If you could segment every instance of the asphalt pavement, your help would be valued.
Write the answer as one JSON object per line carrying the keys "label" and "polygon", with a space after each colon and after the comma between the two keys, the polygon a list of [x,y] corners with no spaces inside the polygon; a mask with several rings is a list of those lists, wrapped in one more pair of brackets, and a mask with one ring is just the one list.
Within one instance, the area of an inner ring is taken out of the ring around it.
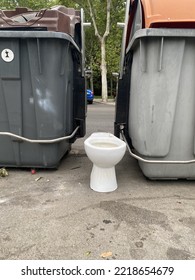
{"label": "asphalt pavement", "polygon": [[31,259],[36,260],[54,259],[59,260],[99,260],[104,258],[108,259],[163,260],[184,260],[195,259],[195,181],[151,181],[146,179],[141,172],[137,161],[130,157],[127,151],[122,161],[116,167],[118,189],[110,193],[98,193],[90,189],[89,180],[92,164],[85,154],[83,144],[85,138],[96,131],[104,131],[113,133],[114,103],[104,104],[95,102],[91,105],[88,105],[86,137],[78,140],[72,145],[72,150],[61,162],[58,170],[38,170],[33,176],[29,169],[8,169],[9,176],[0,179],[0,259],[15,260]]}

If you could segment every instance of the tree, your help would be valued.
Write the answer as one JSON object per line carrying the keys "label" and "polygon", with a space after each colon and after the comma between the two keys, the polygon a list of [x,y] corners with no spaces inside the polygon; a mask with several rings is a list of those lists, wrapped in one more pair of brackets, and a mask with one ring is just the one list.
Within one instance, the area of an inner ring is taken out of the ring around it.
{"label": "tree", "polygon": [[105,102],[107,102],[108,96],[107,77],[107,73],[106,56],[106,40],[110,32],[110,25],[111,5],[111,0],[107,0],[106,15],[106,24],[104,33],[101,35],[100,31],[98,28],[95,13],[92,4],[90,0],[87,0],[90,12],[90,15],[92,20],[93,26],[95,30],[95,37],[96,35],[100,43],[101,49],[101,71],[102,91],[102,100]]}
{"label": "tree", "polygon": [[[77,7],[84,7],[86,14],[88,14],[89,15],[93,25],[93,27],[95,31],[95,36],[97,37],[100,44],[100,51],[101,55],[100,62],[101,75],[102,95],[102,99],[105,103],[106,102],[108,97],[107,76],[106,50],[106,40],[110,33],[110,28],[111,6],[111,0],[101,1],[95,1],[87,0],[83,1],[79,0],[75,1],[70,1],[62,0],[59,2],[65,5],[70,4],[77,4]],[[104,12],[106,9],[106,15]]]}

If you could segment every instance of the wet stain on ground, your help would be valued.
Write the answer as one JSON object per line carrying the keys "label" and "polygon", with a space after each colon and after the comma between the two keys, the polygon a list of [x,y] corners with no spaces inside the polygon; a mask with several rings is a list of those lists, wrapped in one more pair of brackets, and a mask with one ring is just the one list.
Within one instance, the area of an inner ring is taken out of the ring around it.
{"label": "wet stain on ground", "polygon": [[147,253],[144,249],[140,248],[136,248],[138,249],[130,249],[129,251],[132,258],[133,259],[137,260],[144,259],[144,258]]}
{"label": "wet stain on ground", "polygon": [[90,232],[90,237],[93,238],[95,237],[95,234]]}
{"label": "wet stain on ground", "polygon": [[144,245],[142,241],[137,241],[139,242],[135,242],[135,246],[138,248],[143,248],[143,244]]}
{"label": "wet stain on ground", "polygon": [[16,206],[22,206],[24,208],[28,208],[34,206],[38,204],[38,200],[30,196],[27,195],[23,196],[19,197],[19,196],[11,198],[9,202],[11,205]]}
{"label": "wet stain on ground", "polygon": [[7,236],[3,238],[2,237],[3,241],[8,242],[12,240],[8,234]]}
{"label": "wet stain on ground", "polygon": [[110,220],[103,220],[103,223],[108,224],[113,222]]}
{"label": "wet stain on ground", "polygon": [[110,212],[110,214],[114,216],[117,220],[122,221],[124,221],[129,224],[134,225],[140,224],[149,225],[157,225],[168,231],[173,231],[169,224],[167,216],[163,213],[156,211],[152,211],[145,208],[142,208],[128,204],[125,203],[120,201],[102,201],[104,202],[100,202],[100,208],[105,210],[106,211]]}
{"label": "wet stain on ground", "polygon": [[182,242],[181,243],[182,236],[178,234],[174,234],[171,238],[171,240],[177,244],[181,244]]}
{"label": "wet stain on ground", "polygon": [[180,222],[185,226],[193,230],[194,232],[195,230],[195,217],[183,217],[185,218],[180,218],[179,221]]}
{"label": "wet stain on ground", "polygon": [[188,260],[192,259],[192,258],[191,254],[187,251],[174,248],[170,247],[169,247],[167,251],[167,255],[168,259],[173,260]]}

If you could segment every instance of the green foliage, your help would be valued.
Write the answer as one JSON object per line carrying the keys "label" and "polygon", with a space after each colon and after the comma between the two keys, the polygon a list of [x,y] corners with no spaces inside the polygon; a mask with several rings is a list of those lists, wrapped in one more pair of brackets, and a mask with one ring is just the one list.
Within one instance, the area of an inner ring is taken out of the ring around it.
{"label": "green foliage", "polygon": [[57,4],[59,2],[56,0],[38,0],[40,1],[34,0],[1,0],[0,7],[2,9],[15,9],[17,7],[26,7],[30,8],[34,10],[38,10],[42,8],[45,8],[53,6]]}
{"label": "green foliage", "polygon": [[[109,76],[112,72],[117,72],[119,69],[120,50],[121,46],[122,34],[122,30],[117,27],[117,22],[124,21],[125,9],[125,2],[118,0],[112,0],[111,11],[111,27],[110,34],[107,40],[107,60],[108,72]],[[95,37],[93,26],[86,30],[86,47],[87,65],[92,66],[95,73],[99,72],[100,62],[100,45],[96,36]],[[91,2],[93,6],[95,13],[98,29],[101,36],[105,32],[106,18],[106,0],[102,1],[103,0],[93,0]],[[86,21],[91,21],[89,13],[88,5],[86,0],[59,0],[59,3],[67,6],[77,8],[77,9],[84,8],[86,19]]]}
{"label": "green foliage", "polygon": [[[111,21],[110,34],[107,39],[106,44],[107,71],[109,90],[110,92],[110,81],[112,78],[112,72],[119,72],[119,65],[121,48],[122,34],[122,30],[117,27],[117,22],[123,22],[125,13],[125,2],[118,0],[112,0],[111,11]],[[98,92],[100,95],[101,90],[100,67],[101,57],[100,48],[100,44],[96,36],[95,37],[95,32],[92,25],[92,27],[86,30],[86,49],[87,65],[93,69],[94,77],[94,82],[95,92]],[[106,0],[102,1],[98,0],[94,0],[90,2],[92,3],[98,28],[100,34],[101,36],[105,32],[106,20]],[[81,1],[77,0],[72,2],[79,4],[79,8],[83,7],[85,12],[87,22],[91,20],[86,0]],[[61,0],[62,3],[66,5],[71,1]],[[113,84],[116,82],[113,80]]]}

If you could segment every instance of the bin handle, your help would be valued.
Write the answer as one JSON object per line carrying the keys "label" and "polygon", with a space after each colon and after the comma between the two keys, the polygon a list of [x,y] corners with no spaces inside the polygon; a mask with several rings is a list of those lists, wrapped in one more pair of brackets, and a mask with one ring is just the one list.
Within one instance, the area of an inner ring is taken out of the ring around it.
{"label": "bin handle", "polygon": [[48,144],[57,143],[61,141],[66,140],[73,138],[77,131],[78,131],[79,127],[78,125],[75,130],[70,135],[66,136],[53,139],[45,140],[38,140],[30,139],[25,137],[19,136],[19,135],[8,132],[0,132],[0,136],[8,136],[13,137],[21,141],[32,143],[43,144]]}
{"label": "bin handle", "polygon": [[[27,26],[25,22],[25,26],[23,23],[18,22],[17,26],[16,24],[17,22],[12,21],[14,22],[12,23],[8,22],[4,17],[1,17],[4,22],[8,25],[12,27],[17,27],[15,26],[24,27],[22,26],[30,27],[38,22],[44,15],[47,10],[48,9],[44,9],[37,13],[38,16],[40,13],[40,16],[36,18],[33,22],[27,21]],[[29,22],[31,23],[29,24],[28,24]],[[9,19],[11,19],[10,17]]]}
{"label": "bin handle", "polygon": [[179,160],[149,160],[137,155],[138,154],[133,153],[132,149],[130,147],[124,134],[124,132],[122,128],[120,131],[121,135],[127,146],[127,148],[131,156],[136,159],[145,163],[154,164],[188,164],[195,163],[195,159],[189,160],[183,160],[185,161]]}
{"label": "bin handle", "polygon": [[122,42],[121,51],[120,68],[120,72],[119,70],[120,75],[120,79],[122,79],[123,74],[124,70],[123,72],[124,65],[125,55],[125,48],[126,40],[127,30],[129,15],[129,10],[131,5],[130,0],[128,0],[126,1],[126,5],[125,18],[124,23],[117,23],[118,28],[119,27],[122,27],[123,29],[123,33],[122,37],[123,35]]}

